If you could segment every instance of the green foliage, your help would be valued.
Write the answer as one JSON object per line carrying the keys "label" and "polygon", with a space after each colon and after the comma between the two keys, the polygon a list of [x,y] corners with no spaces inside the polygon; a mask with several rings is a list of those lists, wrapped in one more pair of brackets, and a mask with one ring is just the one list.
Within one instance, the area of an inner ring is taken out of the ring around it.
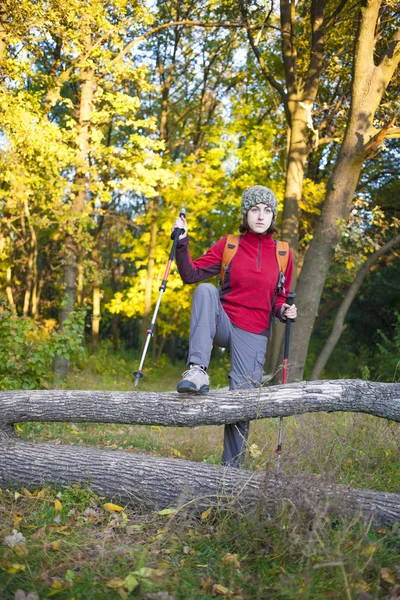
{"label": "green foliage", "polygon": [[13,313],[3,302],[2,311],[0,315],[0,389],[4,390],[25,389],[39,389],[49,387],[53,376],[52,371],[52,363],[55,356],[59,355],[69,360],[78,359],[83,356],[83,325],[86,309],[81,309],[74,312],[65,324],[62,332],[54,331],[54,323],[49,321],[43,325],[29,317],[21,317]]}

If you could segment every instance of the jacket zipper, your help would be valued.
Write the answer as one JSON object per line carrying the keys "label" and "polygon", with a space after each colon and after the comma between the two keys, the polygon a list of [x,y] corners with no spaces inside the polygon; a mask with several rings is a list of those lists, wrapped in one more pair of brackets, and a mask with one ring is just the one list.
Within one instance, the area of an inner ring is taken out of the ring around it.
{"label": "jacket zipper", "polygon": [[258,248],[257,265],[257,270],[260,270],[261,266],[261,236],[259,239]]}

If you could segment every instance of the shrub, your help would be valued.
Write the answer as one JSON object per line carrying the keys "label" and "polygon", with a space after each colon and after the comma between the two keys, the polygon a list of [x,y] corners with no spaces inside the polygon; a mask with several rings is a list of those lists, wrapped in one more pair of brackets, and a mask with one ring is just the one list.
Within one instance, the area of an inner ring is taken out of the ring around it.
{"label": "shrub", "polygon": [[53,376],[52,365],[55,356],[60,355],[68,360],[72,358],[79,359],[84,352],[83,345],[83,326],[86,309],[80,309],[72,313],[71,317],[64,323],[64,328],[62,332],[57,331],[46,323],[41,323],[29,317],[22,317],[11,312],[2,300],[0,304],[1,311],[0,316],[0,390],[27,389],[39,389],[48,387]]}

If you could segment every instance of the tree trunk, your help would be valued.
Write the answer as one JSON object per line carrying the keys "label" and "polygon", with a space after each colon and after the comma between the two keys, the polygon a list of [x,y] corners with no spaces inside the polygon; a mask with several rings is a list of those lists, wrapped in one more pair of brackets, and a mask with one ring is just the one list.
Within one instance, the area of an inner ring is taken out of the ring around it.
{"label": "tree trunk", "polygon": [[7,267],[6,274],[6,295],[9,306],[12,313],[16,313],[16,306],[14,300],[12,288],[12,271],[11,267]]}
{"label": "tree trunk", "polygon": [[289,152],[288,150],[284,203],[282,219],[281,238],[289,243],[290,248],[292,249],[295,268],[293,269],[292,290],[294,291],[296,285],[297,273],[296,269],[299,239],[298,218],[299,220],[299,207],[302,197],[302,191],[305,166],[308,153],[307,140],[306,136],[307,132],[307,111],[299,105],[301,98],[295,97],[289,103],[292,120],[290,131]]}
{"label": "tree trunk", "polygon": [[36,302],[37,276],[37,263],[38,257],[37,238],[35,230],[31,222],[30,210],[27,201],[24,202],[24,212],[30,234],[28,245],[28,258],[26,280],[26,288],[24,296],[23,312],[23,316],[28,316],[31,303],[32,303],[32,315],[33,313],[33,307]]}
{"label": "tree trunk", "polygon": [[113,350],[118,351],[120,347],[120,334],[119,330],[120,324],[120,315],[118,314],[113,314],[112,319],[112,340]]}
{"label": "tree trunk", "polygon": [[158,217],[158,198],[154,198],[149,202],[150,224],[150,233],[149,256],[147,267],[145,290],[145,295],[143,329],[143,339],[145,339],[147,329],[148,329],[151,317],[152,301],[152,291],[154,275],[155,258],[158,227],[157,221]]}
{"label": "tree trunk", "polygon": [[371,144],[376,137],[376,131],[373,127],[374,116],[387,86],[400,59],[400,36],[399,31],[388,46],[385,55],[379,65],[375,66],[374,61],[375,41],[374,36],[381,1],[371,0],[361,10],[361,18],[355,49],[350,116],[344,139],[337,161],[327,188],[327,193],[319,222],[305,258],[303,267],[297,285],[297,302],[299,317],[296,324],[296,339],[292,345],[290,361],[292,366],[289,375],[289,381],[298,381],[302,379],[311,333],[334,249],[340,237],[340,220],[347,220],[348,212],[359,178],[363,162],[371,149]]}
{"label": "tree trunk", "polygon": [[[142,336],[144,341],[151,320],[152,296],[157,236],[158,232],[158,225],[159,203],[162,199],[155,197],[149,202],[150,228],[149,257],[147,267],[146,281],[145,288],[145,298],[143,319]],[[178,29],[176,29],[174,46],[171,58],[171,63],[166,71],[166,77],[164,71],[165,65],[160,65],[160,76],[162,80],[161,105],[159,137],[168,146],[168,120],[170,89],[172,84],[179,39],[180,34]],[[153,347],[155,346],[155,342],[153,338]]]}
{"label": "tree trunk", "polygon": [[153,393],[145,392],[79,391],[56,390],[14,391],[0,392],[0,425],[31,421],[54,422],[96,422],[189,427],[227,424],[273,417],[283,417],[311,412],[360,412],[395,421],[400,423],[400,383],[379,383],[356,380],[334,380],[328,381],[306,382],[233,391],[217,391],[201,396],[185,395],[174,392]]}
{"label": "tree trunk", "polygon": [[101,314],[101,299],[102,295],[101,288],[101,274],[99,245],[99,240],[97,236],[92,253],[92,257],[94,264],[94,274],[92,298],[93,302],[92,313],[92,345],[94,349],[97,349],[99,345],[99,337]]}
{"label": "tree trunk", "polygon": [[[74,308],[76,298],[78,269],[77,261],[79,254],[79,241],[81,230],[79,221],[83,215],[88,182],[88,165],[87,160],[89,149],[89,128],[92,111],[92,103],[95,83],[94,72],[88,69],[84,69],[81,74],[81,94],[80,98],[78,132],[76,163],[76,173],[73,186],[74,194],[71,204],[71,211],[70,230],[67,234],[65,244],[64,273],[64,283],[65,289],[63,305],[60,314],[60,331],[64,330],[64,323],[70,316]],[[63,380],[68,373],[69,361],[61,356],[56,356],[54,363],[55,374]]]}
{"label": "tree trunk", "polygon": [[378,259],[396,245],[400,243],[400,235],[393,238],[370,256],[370,258],[363,264],[354,281],[350,287],[337,313],[331,332],[315,365],[310,376],[310,380],[318,380],[330,356],[339,340],[341,335],[345,328],[344,321],[348,311],[352,303],[371,267]]}
{"label": "tree trunk", "polygon": [[0,64],[3,62],[7,45],[7,34],[5,25],[7,20],[7,14],[6,10],[4,6],[0,6]]}
{"label": "tree trunk", "polygon": [[0,487],[13,486],[34,487],[46,485],[68,486],[74,483],[88,484],[99,495],[113,498],[124,504],[128,504],[148,509],[188,506],[189,510],[200,510],[213,504],[220,509],[227,508],[247,514],[251,510],[257,510],[259,514],[268,518],[281,510],[283,505],[289,503],[308,512],[310,518],[322,514],[348,516],[361,513],[364,518],[371,520],[377,525],[391,525],[400,521],[400,494],[379,492],[325,483],[319,479],[287,478],[261,473],[216,466],[177,459],[169,459],[122,452],[81,447],[58,446],[49,444],[32,444],[13,439],[9,432],[5,432],[0,438],[3,443],[0,458]]}

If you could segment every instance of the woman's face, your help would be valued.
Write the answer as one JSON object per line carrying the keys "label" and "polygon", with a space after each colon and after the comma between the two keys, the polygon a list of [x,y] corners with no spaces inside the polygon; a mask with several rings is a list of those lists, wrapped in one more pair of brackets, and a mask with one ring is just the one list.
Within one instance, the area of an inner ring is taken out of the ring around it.
{"label": "woman's face", "polygon": [[273,217],[273,213],[271,209],[264,204],[260,203],[249,209],[247,213],[247,219],[248,225],[250,229],[253,233],[260,234],[265,233],[269,228],[272,222]]}

